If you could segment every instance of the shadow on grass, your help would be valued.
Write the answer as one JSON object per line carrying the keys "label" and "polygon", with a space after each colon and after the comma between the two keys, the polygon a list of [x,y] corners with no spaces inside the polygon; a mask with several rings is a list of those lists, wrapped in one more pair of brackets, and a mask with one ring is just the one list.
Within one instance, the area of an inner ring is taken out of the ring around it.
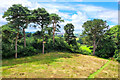
{"label": "shadow on grass", "polygon": [[54,53],[40,54],[33,56],[26,57],[15,59],[6,59],[2,61],[2,67],[8,66],[12,66],[20,64],[24,64],[22,63],[26,64],[25,63],[37,62],[39,64],[49,64],[53,62],[54,62],[58,61],[55,59],[62,58],[72,58],[72,56],[77,56],[77,54],[68,53],[54,52]]}

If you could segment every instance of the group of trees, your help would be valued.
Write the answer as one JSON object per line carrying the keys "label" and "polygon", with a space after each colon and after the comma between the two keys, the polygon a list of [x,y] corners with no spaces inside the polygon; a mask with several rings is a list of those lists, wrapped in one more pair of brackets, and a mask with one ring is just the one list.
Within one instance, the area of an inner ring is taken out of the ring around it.
{"label": "group of trees", "polygon": [[[30,10],[26,7],[24,7],[20,4],[13,4],[15,5],[11,5],[13,6],[11,7],[5,12],[4,13],[3,18],[7,18],[6,19],[11,26],[9,26],[16,30],[16,34],[15,49],[16,51],[15,58],[17,58],[17,43],[20,32],[22,31],[24,35],[24,47],[26,47],[26,43],[25,30],[28,26],[30,23],[34,23],[35,24],[31,26],[36,27],[38,27],[39,26],[41,34],[40,36],[42,36],[43,42],[43,55],[44,53],[44,43],[45,43],[44,41],[45,31],[52,31],[53,28],[53,42],[55,42],[54,39],[55,31],[60,29],[58,29],[58,27],[60,28],[59,24],[57,23],[65,21],[60,18],[62,17],[60,17],[56,14],[49,14],[44,8],[40,8],[32,10]],[[48,25],[51,25],[49,24],[53,24],[53,27],[48,27]]]}
{"label": "group of trees", "polygon": [[[80,47],[80,43],[83,44],[90,46],[93,46],[93,54],[91,55],[98,55],[96,56],[107,58],[111,57],[120,58],[118,57],[119,51],[117,50],[119,47],[119,40],[120,36],[117,34],[120,34],[120,30],[117,29],[120,27],[120,26],[116,26],[110,29],[107,28],[110,27],[106,24],[107,22],[101,19],[96,19],[90,20],[85,22],[82,26],[84,29],[80,38],[79,41],[76,41],[76,37],[74,34],[74,25],[71,23],[67,23],[64,27],[65,32],[64,34],[64,38],[60,37],[59,38],[55,38],[55,33],[56,31],[60,31],[59,28],[61,28],[59,24],[60,23],[65,21],[63,20],[62,20],[60,16],[54,13],[50,14],[43,8],[39,8],[32,10],[30,10],[26,7],[24,7],[20,4],[14,4],[5,12],[4,13],[3,18],[5,18],[8,22],[7,24],[2,26],[1,29],[2,27],[3,45],[3,52],[11,50],[12,53],[14,53],[14,48],[15,50],[15,58],[17,58],[17,56],[18,50],[22,43],[24,43],[24,49],[29,51],[30,49],[32,52],[36,52],[36,49],[41,49],[41,44],[42,46],[42,51],[43,55],[45,53],[45,49],[52,49],[50,48],[51,46],[53,50],[54,49],[58,50],[58,48],[61,49],[69,50],[71,51],[80,53],[81,51],[79,47]],[[28,33],[26,35],[25,29],[29,27],[30,26],[39,28],[39,31],[35,32],[34,34]],[[6,47],[7,44],[10,47]],[[9,54],[3,53],[7,55]],[[28,44],[29,46],[25,45]],[[32,43],[29,42],[33,41],[32,42]],[[27,42],[26,40],[27,37]],[[51,41],[52,38],[52,43]],[[15,47],[12,46],[14,45]],[[27,48],[30,47],[29,49]],[[45,46],[46,44],[46,48]],[[34,49],[35,47],[35,51]]]}

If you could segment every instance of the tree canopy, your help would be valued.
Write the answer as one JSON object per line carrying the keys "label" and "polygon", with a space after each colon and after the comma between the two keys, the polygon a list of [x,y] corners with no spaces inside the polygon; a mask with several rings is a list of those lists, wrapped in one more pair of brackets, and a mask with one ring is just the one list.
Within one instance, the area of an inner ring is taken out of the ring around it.
{"label": "tree canopy", "polygon": [[100,40],[102,39],[104,35],[107,30],[108,26],[106,23],[106,21],[104,21],[101,19],[93,19],[95,20],[91,20],[86,22],[81,26],[84,28],[83,35],[87,35],[90,42],[91,41],[92,41],[93,47],[93,55],[95,55],[95,51],[97,47],[97,45],[98,45]]}

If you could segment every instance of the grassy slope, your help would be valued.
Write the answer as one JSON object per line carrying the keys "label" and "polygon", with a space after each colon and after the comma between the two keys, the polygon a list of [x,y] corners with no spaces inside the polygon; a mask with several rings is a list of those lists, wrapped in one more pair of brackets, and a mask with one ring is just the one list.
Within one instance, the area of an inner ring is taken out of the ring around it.
{"label": "grassy slope", "polygon": [[3,60],[3,68],[2,76],[4,77],[11,78],[9,77],[16,78],[34,78],[86,78],[91,74],[95,72],[107,62],[108,60],[103,59],[92,56],[83,55],[79,54],[66,53],[58,52],[52,52],[54,53],[41,54],[29,57],[20,58],[16,59]]}
{"label": "grassy slope", "polygon": [[108,64],[108,66],[103,69],[99,74],[95,75],[95,78],[118,78],[118,62],[112,61]]}

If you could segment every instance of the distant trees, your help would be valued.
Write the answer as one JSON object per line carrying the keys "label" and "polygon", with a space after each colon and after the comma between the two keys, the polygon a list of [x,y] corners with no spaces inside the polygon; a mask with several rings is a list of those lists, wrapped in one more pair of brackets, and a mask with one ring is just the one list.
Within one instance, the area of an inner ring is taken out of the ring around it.
{"label": "distant trees", "polygon": [[95,55],[95,51],[98,45],[100,40],[102,39],[104,35],[107,30],[108,26],[106,23],[106,21],[104,21],[101,19],[93,19],[95,20],[91,20],[86,22],[81,26],[84,28],[83,35],[89,36],[88,37],[89,41],[92,41],[93,47],[93,55]]}
{"label": "distant trees", "polygon": [[65,34],[64,33],[65,42],[66,40],[69,45],[74,43],[72,42],[74,41],[76,37],[75,37],[73,32],[74,30],[74,25],[71,23],[69,23],[64,26]]}

